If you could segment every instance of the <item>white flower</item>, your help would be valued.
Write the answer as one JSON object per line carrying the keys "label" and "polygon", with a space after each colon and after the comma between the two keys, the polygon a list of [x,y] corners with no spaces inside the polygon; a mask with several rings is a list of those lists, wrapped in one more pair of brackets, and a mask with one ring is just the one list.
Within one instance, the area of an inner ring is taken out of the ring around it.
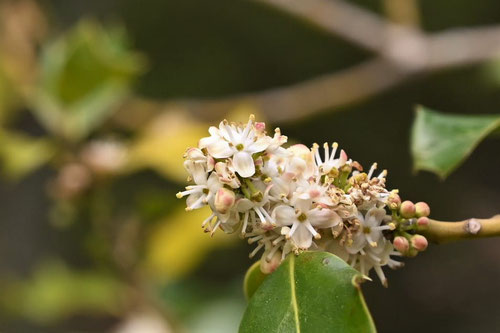
{"label": "white flower", "polygon": [[325,142],[323,146],[325,154],[324,160],[321,159],[319,152],[319,146],[316,144],[313,145],[313,150],[316,162],[317,165],[321,174],[327,174],[334,168],[338,169],[347,163],[348,163],[348,159],[347,155],[344,150],[341,150],[340,155],[336,160],[335,155],[338,148],[338,145],[335,141],[332,145],[332,150],[330,154],[329,144]]}
{"label": "white flower", "polygon": [[395,226],[393,224],[381,225],[385,221],[390,218],[384,209],[373,207],[364,215],[358,212],[358,219],[360,222],[359,231],[354,235],[352,244],[346,248],[349,253],[355,253],[362,252],[364,248],[368,245],[371,247],[376,247],[379,240],[383,239],[382,230],[393,230]]}
{"label": "white flower", "polygon": [[341,222],[340,218],[332,209],[324,209],[320,207],[312,208],[313,206],[302,203],[298,205],[299,209],[295,209],[287,205],[280,205],[274,208],[272,215],[275,219],[278,226],[283,227],[291,226],[286,236],[287,238],[292,240],[295,245],[300,249],[308,249],[312,244],[312,239],[313,237],[317,239],[321,238],[320,234],[314,228],[330,228]]}
{"label": "white flower", "polygon": [[246,178],[255,175],[255,167],[254,160],[252,155],[256,153],[265,151],[271,143],[271,138],[262,134],[257,132],[254,125],[254,118],[252,114],[245,128],[231,124],[226,121],[221,122],[218,129],[212,126],[209,130],[211,136],[201,139],[199,144],[200,148],[206,148],[209,154],[215,158],[232,158],[233,166],[235,170],[240,176]]}
{"label": "white flower", "polygon": [[186,209],[187,211],[200,208],[207,204],[211,200],[213,199],[215,194],[223,185],[218,181],[218,177],[215,173],[211,173],[209,177],[206,177],[207,173],[204,173],[205,177],[203,179],[200,174],[196,179],[197,181],[195,185],[186,186],[186,190],[181,192],[176,193],[177,198],[181,198],[187,195],[189,196],[186,200],[187,207]]}

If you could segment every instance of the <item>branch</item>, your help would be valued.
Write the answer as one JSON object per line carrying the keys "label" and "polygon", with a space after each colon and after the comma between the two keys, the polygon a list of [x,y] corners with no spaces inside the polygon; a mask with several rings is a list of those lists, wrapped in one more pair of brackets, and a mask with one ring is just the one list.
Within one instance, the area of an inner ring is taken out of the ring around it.
{"label": "branch", "polygon": [[375,14],[344,1],[335,0],[253,0],[266,5],[269,5],[309,22],[329,33],[334,34],[376,53],[378,57],[342,71],[332,73],[299,83],[255,93],[246,93],[215,99],[187,99],[148,103],[157,111],[185,109],[201,119],[211,120],[222,117],[235,108],[242,105],[248,105],[263,113],[270,122],[283,122],[295,121],[329,109],[334,110],[381,93],[419,74],[500,58],[500,26],[469,29],[457,29],[429,35],[425,34],[416,28],[408,27],[389,22]]}
{"label": "branch", "polygon": [[487,219],[479,219],[473,218],[457,222],[446,222],[434,220],[430,220],[429,226],[423,228],[419,226],[418,233],[423,235],[430,241],[439,244],[459,240],[481,238],[492,237],[496,237],[500,236],[500,214]]}

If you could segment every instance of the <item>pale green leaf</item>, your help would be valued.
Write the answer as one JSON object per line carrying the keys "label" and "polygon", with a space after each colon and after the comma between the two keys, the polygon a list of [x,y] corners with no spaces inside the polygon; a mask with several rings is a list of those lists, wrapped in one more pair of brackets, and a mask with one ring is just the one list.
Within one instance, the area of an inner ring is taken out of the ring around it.
{"label": "pale green leaf", "polygon": [[411,147],[414,163],[414,170],[425,170],[433,172],[444,178],[446,177],[462,163],[472,152],[475,148],[485,137],[496,129],[500,127],[500,115],[465,115],[447,114],[441,113],[419,106],[416,113],[416,118],[412,127]]}
{"label": "pale green leaf", "polygon": [[240,325],[240,333],[253,333],[257,332],[276,333],[313,333],[320,332],[324,333],[335,332],[376,332],[374,324],[362,296],[358,282],[361,278],[360,273],[339,258],[329,253],[323,252],[305,252],[297,256],[292,254],[279,266],[277,270],[267,277],[250,299],[249,304]]}

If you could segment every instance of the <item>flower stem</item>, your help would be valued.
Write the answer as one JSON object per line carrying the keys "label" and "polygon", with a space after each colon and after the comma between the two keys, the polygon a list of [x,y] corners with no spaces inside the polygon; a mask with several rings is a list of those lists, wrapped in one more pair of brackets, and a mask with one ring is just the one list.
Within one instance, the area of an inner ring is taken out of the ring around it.
{"label": "flower stem", "polygon": [[454,222],[448,222],[433,220],[431,219],[428,226],[423,227],[419,226],[417,228],[417,232],[425,236],[430,241],[439,244],[459,240],[481,238],[492,237],[496,237],[500,236],[500,214],[487,219],[479,219],[473,218],[462,221]]}

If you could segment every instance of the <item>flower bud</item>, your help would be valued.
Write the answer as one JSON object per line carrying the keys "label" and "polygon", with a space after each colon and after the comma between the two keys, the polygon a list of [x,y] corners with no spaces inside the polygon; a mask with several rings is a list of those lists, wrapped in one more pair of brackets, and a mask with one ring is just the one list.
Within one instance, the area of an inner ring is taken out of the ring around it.
{"label": "flower bud", "polygon": [[400,236],[396,236],[393,242],[394,248],[398,251],[403,254],[407,253],[410,247],[409,244],[408,240],[404,237]]}
{"label": "flower bud", "polygon": [[401,204],[401,200],[400,196],[396,193],[395,194],[394,192],[389,195],[387,202],[388,205],[391,210],[396,210],[400,208]]}
{"label": "flower bud", "polygon": [[427,203],[423,202],[418,202],[415,204],[416,212],[416,216],[419,217],[426,217],[430,215],[430,208]]}
{"label": "flower bud", "polygon": [[421,229],[427,228],[428,227],[430,222],[428,217],[419,217],[417,221],[417,226]]}
{"label": "flower bud", "polygon": [[272,256],[269,256],[270,252],[269,251],[265,251],[260,261],[260,268],[263,274],[269,274],[273,272],[277,269],[281,262],[282,255],[281,251],[277,250]]}
{"label": "flower bud", "polygon": [[235,202],[236,197],[234,192],[226,188],[222,187],[217,192],[215,196],[215,201],[214,203],[216,211],[222,214],[224,214],[228,212],[233,206]]}
{"label": "flower bud", "polygon": [[413,202],[406,200],[408,201],[404,201],[401,205],[400,210],[401,215],[405,218],[412,218],[415,214],[415,206]]}
{"label": "flower bud", "polygon": [[428,245],[428,241],[427,240],[424,236],[420,235],[417,234],[417,235],[412,236],[410,241],[413,248],[420,252],[425,250],[426,249]]}

